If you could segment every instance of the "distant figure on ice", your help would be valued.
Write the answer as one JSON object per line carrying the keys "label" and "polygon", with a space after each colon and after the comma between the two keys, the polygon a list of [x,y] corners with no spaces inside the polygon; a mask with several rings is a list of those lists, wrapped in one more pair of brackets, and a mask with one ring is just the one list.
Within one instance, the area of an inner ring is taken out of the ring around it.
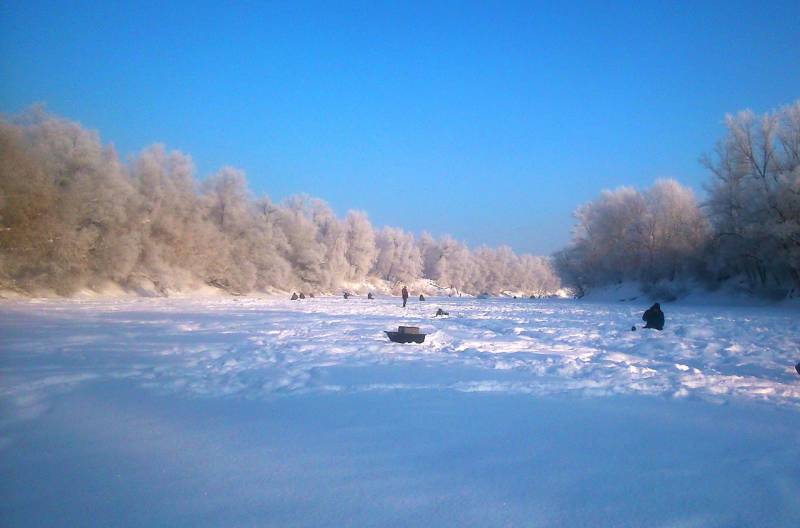
{"label": "distant figure on ice", "polygon": [[293,292],[292,297],[291,295],[291,300],[298,300],[299,297],[298,296],[296,292]]}
{"label": "distant figure on ice", "polygon": [[406,307],[407,302],[409,295],[408,291],[406,287],[407,286],[403,286],[401,293],[403,302],[403,307]]}
{"label": "distant figure on ice", "polygon": [[442,316],[449,316],[449,312],[445,311],[440,308],[438,308],[436,313],[435,316],[435,317]]}
{"label": "distant figure on ice", "polygon": [[425,299],[424,295],[420,294],[419,299],[419,301],[425,301]]}
{"label": "distant figure on ice", "polygon": [[304,293],[301,292],[299,296],[299,299],[304,299],[306,298],[304,294]]}
{"label": "distant figure on ice", "polygon": [[641,319],[646,322],[645,328],[657,329],[659,331],[663,330],[665,320],[664,313],[661,311],[659,302],[655,304],[645,311]]}
{"label": "distant figure on ice", "polygon": [[374,299],[373,293],[371,292],[369,292],[367,298],[371,300]]}
{"label": "distant figure on ice", "polygon": [[344,292],[343,297],[345,298],[343,299],[348,299],[350,295],[348,292]]}

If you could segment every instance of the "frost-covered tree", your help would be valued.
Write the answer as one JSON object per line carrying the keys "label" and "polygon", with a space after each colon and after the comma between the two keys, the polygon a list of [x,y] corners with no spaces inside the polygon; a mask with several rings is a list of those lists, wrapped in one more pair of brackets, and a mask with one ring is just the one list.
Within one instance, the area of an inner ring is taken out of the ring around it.
{"label": "frost-covered tree", "polygon": [[646,232],[646,202],[642,194],[629,187],[623,187],[613,191],[603,191],[597,199],[581,206],[574,213],[576,224],[573,230],[572,244],[565,250],[571,253],[570,257],[558,258],[558,262],[570,262],[575,268],[564,274],[570,277],[580,277],[583,283],[576,286],[584,287],[616,282],[626,279],[637,279],[642,265]]}
{"label": "frost-covered tree", "polygon": [[480,273],[475,283],[476,290],[496,295],[513,286],[509,281],[509,277],[513,276],[513,268],[515,256],[509,247],[504,246],[495,249],[484,247],[478,248],[474,253],[474,258],[477,262]]}
{"label": "frost-covered tree", "polygon": [[150,282],[163,293],[170,289],[180,289],[195,278],[205,277],[208,258],[215,256],[212,246],[221,244],[218,229],[205,218],[201,201],[196,192],[193,163],[188,156],[177,151],[167,152],[163,146],[155,145],[142,151],[133,161],[130,168],[131,178],[140,195],[138,216],[142,242],[141,249],[134,272],[129,279],[131,285],[139,284],[143,280]]}
{"label": "frost-covered tree", "polygon": [[0,120],[0,287],[27,292],[49,289],[66,295],[82,287],[102,288],[108,281],[133,290],[161,294],[205,284],[234,293],[291,289],[333,291],[348,281],[359,282],[369,278],[408,283],[425,276],[448,288],[471,293],[523,289],[537,292],[548,283],[545,261],[529,256],[517,256],[509,248],[472,250],[447,235],[436,239],[424,233],[417,242],[412,234],[396,228],[373,229],[365,213],[350,212],[340,220],[323,201],[305,196],[292,197],[282,204],[273,204],[268,198],[254,199],[248,191],[244,173],[227,166],[198,183],[190,156],[158,145],[149,146],[122,164],[113,148],[102,146],[97,135],[75,123],[35,110],[12,121]]}
{"label": "frost-covered tree", "polygon": [[423,276],[433,280],[438,281],[440,277],[439,264],[442,254],[438,243],[429,232],[423,231],[420,236],[417,242],[422,261]]}
{"label": "frost-covered tree", "polygon": [[662,279],[674,280],[679,275],[698,275],[702,269],[702,260],[707,249],[708,234],[708,222],[698,206],[692,191],[673,180],[660,180],[643,193],[647,205],[644,220],[644,228],[645,234],[642,279],[652,282]]}
{"label": "frost-covered tree", "polygon": [[378,252],[377,258],[373,270],[378,277],[394,283],[402,282],[406,283],[422,277],[422,260],[419,250],[411,233],[407,233],[399,228],[386,227],[376,233],[376,245]]}
{"label": "frost-covered tree", "polygon": [[35,286],[50,288],[62,293],[68,293],[84,286],[93,286],[125,276],[135,261],[137,240],[131,229],[132,218],[131,197],[133,190],[113,149],[103,149],[96,134],[87,131],[75,123],[52,117],[35,109],[13,124],[4,124],[1,157],[0,194],[3,198],[3,207],[0,213],[3,219],[3,275],[15,286],[28,289]]}
{"label": "frost-covered tree", "polygon": [[570,245],[555,255],[555,265],[564,280],[580,288],[624,280],[641,280],[646,283],[674,279],[679,276],[707,280],[709,270],[721,281],[740,275],[746,277],[751,287],[785,292],[792,287],[800,291],[800,106],[798,102],[759,117],[749,110],[726,116],[727,135],[718,143],[714,155],[703,158],[703,163],[711,171],[711,182],[707,185],[708,197],[700,209],[691,191],[670,180],[656,182],[653,187],[641,193],[627,188],[604,192],[601,197],[575,211],[577,222]]}
{"label": "frost-covered tree", "polygon": [[517,255],[508,247],[503,246],[495,249],[484,247],[471,251],[467,246],[447,235],[435,239],[426,232],[419,237],[418,245],[422,257],[425,277],[433,280],[443,287],[452,288],[458,293],[462,292],[475,294],[484,293],[498,294],[504,291],[524,292],[529,295],[542,295],[555,292],[559,287],[559,281],[548,260],[530,255]]}
{"label": "frost-covered tree", "polygon": [[517,288],[532,295],[541,296],[551,294],[559,290],[561,285],[560,280],[549,261],[545,258],[526,254],[520,256],[519,265],[520,269],[519,274],[521,282]]}
{"label": "frost-covered tree", "polygon": [[347,278],[352,281],[360,281],[365,279],[372,268],[377,257],[377,251],[374,230],[365,213],[357,211],[349,211],[345,219],[347,243],[346,244],[346,259],[349,266]]}
{"label": "frost-covered tree", "polygon": [[685,277],[697,273],[702,267],[701,257],[707,242],[707,223],[698,206],[691,191],[672,180],[660,180],[642,193],[628,186],[612,191],[603,191],[597,199],[578,208],[575,213],[576,223],[571,244],[556,254],[554,261],[564,281],[579,289],[630,280],[651,284],[661,280],[673,280],[680,275]]}
{"label": "frost-covered tree", "polygon": [[258,254],[268,249],[256,245],[257,241],[254,230],[255,219],[253,206],[247,190],[244,174],[240,171],[230,167],[225,167],[206,180],[202,185],[204,202],[206,209],[206,219],[212,223],[222,235],[216,253],[209,261],[206,270],[207,282],[232,292],[245,293],[253,289],[257,281],[257,269],[254,262]]}
{"label": "frost-covered tree", "polygon": [[286,257],[291,265],[296,278],[295,282],[297,286],[315,289],[325,288],[328,282],[328,275],[325,269],[326,248],[317,238],[317,226],[314,222],[308,204],[307,197],[297,196],[289,199],[284,207],[279,210],[278,225],[286,237],[289,251]]}
{"label": "frost-covered tree", "polygon": [[253,212],[254,218],[252,228],[249,237],[255,250],[252,257],[256,270],[256,280],[255,289],[263,291],[270,289],[285,289],[294,282],[292,267],[286,257],[291,251],[288,239],[280,227],[279,222],[281,212],[279,208],[272,204],[268,197],[264,197],[253,203]]}
{"label": "frost-covered tree", "polygon": [[789,285],[800,290],[800,100],[775,112],[757,116],[749,110],[726,116],[727,135],[718,144],[714,155],[704,158],[704,163],[713,176],[708,188],[707,212],[712,225],[715,254],[713,268],[721,278],[744,273],[752,285],[761,287]]}
{"label": "frost-covered tree", "polygon": [[65,226],[59,222],[57,211],[58,189],[42,166],[36,159],[22,128],[3,123],[0,126],[0,250],[0,283],[4,288],[30,290],[37,287],[54,286],[62,274],[54,258],[57,254],[55,241],[64,236]]}
{"label": "frost-covered tree", "polygon": [[438,244],[440,255],[436,267],[439,281],[441,285],[461,291],[466,289],[471,278],[471,268],[473,263],[472,256],[468,248],[463,244],[448,236],[445,236],[440,239]]}
{"label": "frost-covered tree", "polygon": [[317,229],[317,240],[324,249],[323,267],[325,276],[324,289],[332,288],[342,283],[347,277],[350,271],[350,267],[347,257],[347,235],[346,226],[335,215],[326,203],[318,199],[309,199],[310,214]]}

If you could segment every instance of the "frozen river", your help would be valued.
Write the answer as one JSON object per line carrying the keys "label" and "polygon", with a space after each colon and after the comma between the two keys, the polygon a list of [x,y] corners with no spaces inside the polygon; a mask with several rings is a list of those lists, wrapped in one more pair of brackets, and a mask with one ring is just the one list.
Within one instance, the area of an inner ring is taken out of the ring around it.
{"label": "frozen river", "polygon": [[[800,526],[800,379],[793,366],[800,358],[798,308],[666,305],[666,331],[631,331],[647,304],[549,300],[473,300],[433,299],[401,308],[395,299],[320,298],[292,301],[228,298],[41,301],[3,301],[0,305],[0,518],[10,526]],[[429,333],[423,345],[391,344],[382,332],[409,323]],[[451,312],[448,318],[432,317],[438,307]]]}

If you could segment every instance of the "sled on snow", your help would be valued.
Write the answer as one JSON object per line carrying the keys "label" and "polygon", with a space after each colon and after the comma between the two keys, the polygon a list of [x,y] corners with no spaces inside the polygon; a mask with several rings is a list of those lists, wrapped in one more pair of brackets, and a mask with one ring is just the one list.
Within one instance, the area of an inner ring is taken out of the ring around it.
{"label": "sled on snow", "polygon": [[427,334],[419,333],[419,327],[409,326],[399,326],[397,331],[385,331],[390,341],[398,343],[423,343]]}

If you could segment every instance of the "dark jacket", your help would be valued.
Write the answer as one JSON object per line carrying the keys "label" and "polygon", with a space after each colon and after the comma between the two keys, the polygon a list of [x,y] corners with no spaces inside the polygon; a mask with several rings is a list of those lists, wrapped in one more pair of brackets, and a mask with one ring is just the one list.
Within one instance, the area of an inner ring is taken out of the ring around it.
{"label": "dark jacket", "polygon": [[403,287],[402,290],[401,294],[403,299],[407,299],[409,295],[408,291],[406,287]]}
{"label": "dark jacket", "polygon": [[659,303],[656,303],[645,311],[641,319],[646,322],[645,328],[650,328],[659,330],[663,330],[665,319],[664,313],[661,311]]}

